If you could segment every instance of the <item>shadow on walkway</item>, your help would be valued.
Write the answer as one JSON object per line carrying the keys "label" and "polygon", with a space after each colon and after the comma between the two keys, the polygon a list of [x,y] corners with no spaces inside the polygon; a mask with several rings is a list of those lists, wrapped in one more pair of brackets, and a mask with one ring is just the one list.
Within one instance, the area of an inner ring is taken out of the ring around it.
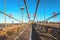
{"label": "shadow on walkway", "polygon": [[34,27],[36,26],[32,25],[32,40],[41,40],[39,36]]}

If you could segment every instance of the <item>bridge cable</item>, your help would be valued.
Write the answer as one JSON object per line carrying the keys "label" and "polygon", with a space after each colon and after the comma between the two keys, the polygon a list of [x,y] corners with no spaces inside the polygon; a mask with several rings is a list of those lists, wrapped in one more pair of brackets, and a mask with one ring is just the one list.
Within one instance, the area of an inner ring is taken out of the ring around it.
{"label": "bridge cable", "polygon": [[36,7],[35,13],[34,16],[33,23],[36,17],[37,12],[39,3],[40,3],[40,0],[38,0]]}
{"label": "bridge cable", "polygon": [[24,2],[26,9],[27,15],[30,23],[30,14],[29,14],[27,5],[26,0],[24,0]]}
{"label": "bridge cable", "polygon": [[19,22],[20,22],[20,21],[9,15],[1,11],[0,12],[1,13],[9,17],[10,18],[11,18]]}
{"label": "bridge cable", "polygon": [[50,19],[55,17],[56,16],[60,14],[60,12],[56,14],[45,20],[43,21],[47,21],[50,20]]}

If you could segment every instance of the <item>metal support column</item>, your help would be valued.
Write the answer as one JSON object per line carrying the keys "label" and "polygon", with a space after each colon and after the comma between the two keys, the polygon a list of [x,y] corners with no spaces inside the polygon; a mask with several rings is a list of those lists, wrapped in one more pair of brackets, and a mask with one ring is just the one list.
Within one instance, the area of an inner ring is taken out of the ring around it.
{"label": "metal support column", "polygon": [[[4,0],[4,11],[6,14],[6,0]],[[5,27],[6,25],[6,15],[4,13],[4,17]]]}

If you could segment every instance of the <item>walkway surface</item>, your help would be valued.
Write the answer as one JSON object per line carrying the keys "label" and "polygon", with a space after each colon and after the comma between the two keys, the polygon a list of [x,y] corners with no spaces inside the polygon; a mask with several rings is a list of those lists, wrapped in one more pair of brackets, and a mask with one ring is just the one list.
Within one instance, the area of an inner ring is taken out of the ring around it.
{"label": "walkway surface", "polygon": [[23,32],[25,33],[22,33],[22,36],[21,34],[17,40],[30,40],[30,27],[29,27]]}

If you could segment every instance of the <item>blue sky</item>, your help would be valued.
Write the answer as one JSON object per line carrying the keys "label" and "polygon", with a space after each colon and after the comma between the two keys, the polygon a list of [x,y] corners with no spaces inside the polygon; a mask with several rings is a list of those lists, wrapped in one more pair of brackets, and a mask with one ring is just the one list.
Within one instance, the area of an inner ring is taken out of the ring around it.
{"label": "blue sky", "polygon": [[[60,12],[60,0],[40,0],[40,2],[37,13],[37,16],[35,21],[37,21],[37,20],[40,21],[40,20],[43,21],[44,19],[44,6],[45,8],[45,19],[46,19],[52,16],[53,12],[57,12],[56,13]],[[23,0],[11,0],[6,0],[6,14],[8,14],[8,15],[12,13],[13,17],[19,20],[19,14],[20,16],[20,23],[22,20],[22,14],[20,9],[23,5],[24,9],[24,22],[28,22],[27,14],[26,11],[25,6]],[[29,14],[30,12],[30,16],[31,18],[29,19],[33,20],[33,17],[35,12],[37,1],[38,0],[26,0],[28,8]],[[0,0],[0,11],[3,11],[4,13],[4,0]],[[52,18],[51,20],[48,20],[54,22],[60,21],[59,15],[60,16],[59,14],[56,18]],[[0,13],[0,23],[4,23],[4,15]],[[8,17],[6,17],[6,21],[7,23],[11,23],[12,20],[15,22],[18,22],[16,21],[12,19],[11,19]],[[18,5],[18,1],[19,1],[19,7]]]}

